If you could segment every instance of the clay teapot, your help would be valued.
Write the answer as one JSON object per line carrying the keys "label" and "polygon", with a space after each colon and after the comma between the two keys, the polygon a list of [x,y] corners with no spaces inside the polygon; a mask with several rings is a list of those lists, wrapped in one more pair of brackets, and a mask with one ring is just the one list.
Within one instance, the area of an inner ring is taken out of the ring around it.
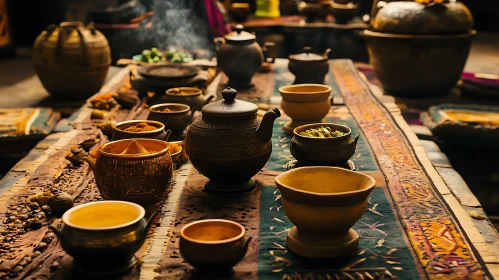
{"label": "clay teapot", "polygon": [[295,79],[294,84],[324,84],[325,76],[329,71],[328,56],[330,51],[329,47],[323,54],[319,54],[311,53],[311,47],[306,46],[308,47],[304,47],[304,53],[298,54],[294,54],[289,56],[289,60],[288,69],[295,75]]}
{"label": "clay teapot", "polygon": [[229,77],[228,85],[238,88],[248,88],[254,86],[251,82],[252,77],[260,68],[264,59],[262,49],[256,41],[256,35],[243,31],[244,27],[241,25],[237,25],[234,32],[229,33],[222,38],[220,37],[214,39],[217,46],[217,59],[218,67]]}
{"label": "clay teapot", "polygon": [[258,105],[249,102],[235,99],[237,91],[231,88],[226,88],[221,92],[224,99],[204,106],[202,110],[202,116],[193,121],[188,130],[185,141],[187,154],[193,166],[203,175],[211,180],[204,186],[207,191],[228,193],[249,191],[254,188],[255,182],[250,178],[261,170],[269,159],[272,149],[272,140],[273,124],[276,118],[280,116],[280,111],[276,109],[266,112],[261,121],[257,118]]}
{"label": "clay teapot", "polygon": [[98,31],[92,26],[85,27],[81,22],[63,22],[58,26],[52,25],[37,37],[33,47],[33,59],[35,68],[39,78],[47,91],[54,97],[58,99],[69,100],[82,100],[87,98],[99,91],[104,81],[111,62],[110,49],[107,41],[103,34]]}

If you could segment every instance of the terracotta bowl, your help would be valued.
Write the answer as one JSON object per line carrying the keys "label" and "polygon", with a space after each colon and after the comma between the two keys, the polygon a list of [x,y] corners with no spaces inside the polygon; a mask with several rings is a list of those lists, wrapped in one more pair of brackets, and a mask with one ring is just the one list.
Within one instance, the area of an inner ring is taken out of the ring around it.
{"label": "terracotta bowl", "polygon": [[[194,110],[191,111],[191,106],[179,103],[164,103],[151,106],[149,109],[150,112],[147,120],[151,120],[161,122],[167,129],[171,130],[171,137],[178,136],[183,139],[185,135],[185,131],[187,127],[192,121]],[[171,111],[164,111],[169,110]]]}
{"label": "terracotta bowl", "polygon": [[[290,146],[290,151],[294,158],[304,165],[342,166],[355,154],[357,141],[358,141],[359,135],[356,138],[352,138],[351,129],[347,126],[339,124],[329,123],[319,123],[300,126],[294,129],[293,133],[294,133]],[[300,133],[309,129],[321,127],[322,126],[329,127],[334,131],[340,131],[346,134],[342,136],[331,138],[318,138],[303,136]]]}
{"label": "terracotta bowl", "polygon": [[59,228],[50,226],[53,232],[57,235],[64,250],[74,258],[73,267],[85,274],[111,274],[120,272],[127,269],[136,262],[134,255],[141,247],[146,239],[148,231],[157,212],[150,217],[148,221],[144,218],[145,210],[141,206],[131,202],[107,200],[83,204],[72,208],[64,213],[62,217],[63,225]]}
{"label": "terracotta bowl", "polygon": [[173,162],[175,162],[181,159],[182,153],[184,153],[183,148],[183,142],[181,141],[176,141],[174,142],[169,142],[169,152]]}
{"label": "terracotta bowl", "polygon": [[229,275],[232,271],[232,267],[241,261],[245,255],[251,238],[245,238],[245,228],[238,223],[232,221],[220,219],[208,219],[190,223],[183,227],[180,232],[180,242],[179,246],[182,257],[195,268],[198,273],[206,277],[219,277]]}
{"label": "terracotta bowl", "polygon": [[166,198],[166,191],[171,182],[173,171],[173,165],[169,150],[169,143],[154,139],[133,139],[151,153],[145,154],[119,154],[127,148],[131,141],[130,139],[124,139],[107,143],[100,148],[97,159],[94,161],[88,158],[86,159],[94,173],[98,189],[104,199],[122,200],[134,202],[144,206],[149,206]]}
{"label": "terracotta bowl", "polygon": [[[118,122],[115,127],[115,130],[112,136],[112,141],[127,139],[140,138],[157,139],[166,141],[171,131],[166,131],[164,125],[160,122],[149,120],[132,120],[128,121]],[[157,129],[149,131],[137,132],[126,131],[125,129],[131,126],[138,124],[139,123],[146,123],[152,126],[158,127]]]}
{"label": "terracotta bowl", "polygon": [[351,228],[363,215],[366,209],[368,196],[374,188],[375,181],[371,176],[335,167],[301,167],[283,173],[276,177],[276,184],[282,195],[282,202],[286,215],[295,226],[289,231],[286,242],[289,249],[299,255],[311,258],[331,258],[347,254],[356,249],[358,245],[358,234]]}
{"label": "terracotta bowl", "polygon": [[287,122],[284,126],[283,129],[286,133],[292,135],[294,128],[303,125],[313,123],[321,123],[329,111],[330,107],[330,101],[331,87],[326,85],[316,84],[299,84],[295,85],[283,86],[278,89],[282,97],[281,107],[284,111],[292,120]]}

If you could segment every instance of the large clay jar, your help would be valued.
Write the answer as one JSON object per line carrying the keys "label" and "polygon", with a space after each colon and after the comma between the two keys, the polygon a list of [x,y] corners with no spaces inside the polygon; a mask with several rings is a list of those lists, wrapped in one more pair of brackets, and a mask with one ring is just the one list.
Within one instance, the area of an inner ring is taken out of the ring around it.
{"label": "large clay jar", "polygon": [[256,36],[250,33],[243,31],[244,27],[241,25],[237,25],[234,32],[229,33],[222,38],[214,38],[217,45],[217,59],[218,67],[229,77],[228,85],[237,88],[246,88],[254,86],[251,82],[252,77],[260,68],[264,59],[262,50],[256,41]]}
{"label": "large clay jar", "polygon": [[473,29],[473,19],[469,10],[462,3],[441,3],[421,4],[414,2],[401,1],[389,3],[379,2],[373,9],[374,15],[371,24],[371,30],[365,30],[364,34],[367,40],[370,61],[374,68],[377,77],[387,92],[394,95],[405,96],[418,96],[444,94],[454,87],[459,79],[467,59],[471,45],[472,39],[477,32]]}
{"label": "large clay jar", "polygon": [[171,182],[173,171],[173,166],[171,157],[169,153],[169,143],[164,141],[153,139],[142,139],[138,138],[134,139],[150,153],[146,154],[121,154],[128,146],[132,140],[128,139],[115,141],[107,143],[100,148],[98,156],[95,161],[87,157],[87,161],[92,169],[94,174],[98,189],[104,199],[117,200],[123,200],[137,203],[143,206],[149,206],[166,199],[166,191]]}
{"label": "large clay jar", "polygon": [[193,166],[203,175],[211,179],[205,186],[207,191],[228,193],[249,191],[255,187],[255,181],[250,178],[261,170],[269,159],[272,149],[271,139],[273,130],[273,124],[276,118],[280,116],[279,110],[275,109],[266,113],[261,121],[257,117],[258,106],[252,103],[235,99],[237,92],[233,89],[228,88],[223,91],[222,95],[224,99],[204,106],[202,110],[202,116],[193,121],[188,130],[185,140],[187,154]]}
{"label": "large clay jar", "polygon": [[87,98],[99,91],[104,81],[111,62],[110,50],[106,39],[101,33],[91,26],[85,27],[82,23],[76,22],[64,22],[57,26],[53,25],[39,35],[36,40],[33,47],[33,58],[36,71],[43,85],[50,94],[55,98],[63,100],[82,100]]}
{"label": "large clay jar", "polygon": [[289,58],[288,68],[291,73],[295,75],[295,79],[294,84],[324,84],[325,76],[329,72],[328,55],[331,49],[327,49],[324,54],[317,54],[311,53],[311,47],[304,47],[304,53],[290,55]]}

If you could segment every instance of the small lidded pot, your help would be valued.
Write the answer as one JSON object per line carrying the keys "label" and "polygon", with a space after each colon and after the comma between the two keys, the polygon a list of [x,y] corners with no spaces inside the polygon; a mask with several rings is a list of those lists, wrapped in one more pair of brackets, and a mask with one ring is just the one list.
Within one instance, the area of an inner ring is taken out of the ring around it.
{"label": "small lidded pot", "polygon": [[145,242],[150,227],[158,211],[156,211],[146,222],[144,208],[134,203],[123,201],[102,201],[86,203],[72,208],[64,213],[62,217],[63,223],[61,227],[50,226],[51,230],[56,234],[60,241],[62,247],[73,259],[73,267],[80,272],[87,274],[116,274],[124,272],[137,262],[134,255]]}
{"label": "small lidded pot", "polygon": [[324,84],[326,74],[329,72],[328,55],[331,49],[327,49],[324,54],[319,54],[311,53],[311,47],[304,47],[304,53],[298,54],[294,54],[289,56],[289,61],[288,68],[291,73],[295,75],[295,79],[294,84],[312,83],[317,84]]}
{"label": "small lidded pot", "polygon": [[185,135],[185,131],[187,127],[192,121],[195,110],[191,110],[191,107],[188,105],[177,103],[164,103],[155,105],[149,108],[150,114],[149,112],[148,120],[152,120],[160,122],[171,131],[170,139],[177,138],[173,140],[182,140]]}
{"label": "small lidded pot", "polygon": [[221,219],[208,219],[193,222],[184,226],[180,232],[180,240],[179,247],[182,257],[195,268],[197,273],[202,277],[217,279],[231,275],[233,266],[240,262],[246,254],[251,237],[245,237],[245,228],[240,224],[232,221]]}
{"label": "small lidded pot", "polygon": [[96,160],[86,158],[94,174],[97,186],[101,195],[105,199],[109,199],[130,201],[145,206],[150,206],[165,199],[167,194],[166,192],[172,178],[173,170],[173,165],[169,150],[169,143],[164,141],[153,139],[126,139],[106,143],[100,149]]}
{"label": "small lidded pot", "polygon": [[251,81],[253,76],[260,68],[264,59],[262,49],[256,41],[256,37],[255,35],[245,31],[243,25],[237,25],[234,32],[229,33],[222,38],[215,38],[215,42],[217,45],[217,60],[218,66],[227,76],[229,78],[228,85],[237,88],[248,88],[253,86]]}
{"label": "small lidded pot", "polygon": [[168,137],[171,132],[171,130],[165,131],[165,125],[161,122],[149,120],[130,120],[128,121],[123,121],[116,124],[112,137],[112,141],[127,139],[140,138],[156,139],[161,140],[167,141]]}
{"label": "small lidded pot", "polygon": [[185,104],[190,106],[193,110],[200,111],[204,105],[208,104],[214,97],[212,94],[207,96],[203,95],[202,90],[198,88],[192,87],[178,87],[176,88],[171,88],[166,91],[166,101],[169,103],[180,103]]}
{"label": "small lidded pot", "polygon": [[211,180],[204,186],[207,191],[223,193],[251,191],[255,186],[255,181],[251,178],[261,170],[269,159],[272,149],[272,142],[273,124],[276,118],[280,116],[280,111],[276,109],[266,112],[261,121],[257,116],[258,106],[250,102],[235,99],[237,91],[229,87],[221,92],[224,99],[207,105],[202,110],[202,117],[195,119],[189,128],[185,139],[186,151],[193,166],[203,175]]}

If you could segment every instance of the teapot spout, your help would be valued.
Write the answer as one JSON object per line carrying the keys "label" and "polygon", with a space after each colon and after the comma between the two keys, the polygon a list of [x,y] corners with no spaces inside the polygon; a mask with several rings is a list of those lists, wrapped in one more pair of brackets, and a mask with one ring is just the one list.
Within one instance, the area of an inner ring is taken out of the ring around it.
{"label": "teapot spout", "polygon": [[259,139],[263,142],[267,142],[271,140],[273,129],[273,124],[276,118],[280,117],[281,116],[280,111],[276,108],[273,109],[273,110],[266,112],[259,126],[256,131],[257,134]]}
{"label": "teapot spout", "polygon": [[353,141],[351,141],[351,143],[353,146],[355,148],[357,144],[358,140],[360,136],[361,135],[357,135]]}

